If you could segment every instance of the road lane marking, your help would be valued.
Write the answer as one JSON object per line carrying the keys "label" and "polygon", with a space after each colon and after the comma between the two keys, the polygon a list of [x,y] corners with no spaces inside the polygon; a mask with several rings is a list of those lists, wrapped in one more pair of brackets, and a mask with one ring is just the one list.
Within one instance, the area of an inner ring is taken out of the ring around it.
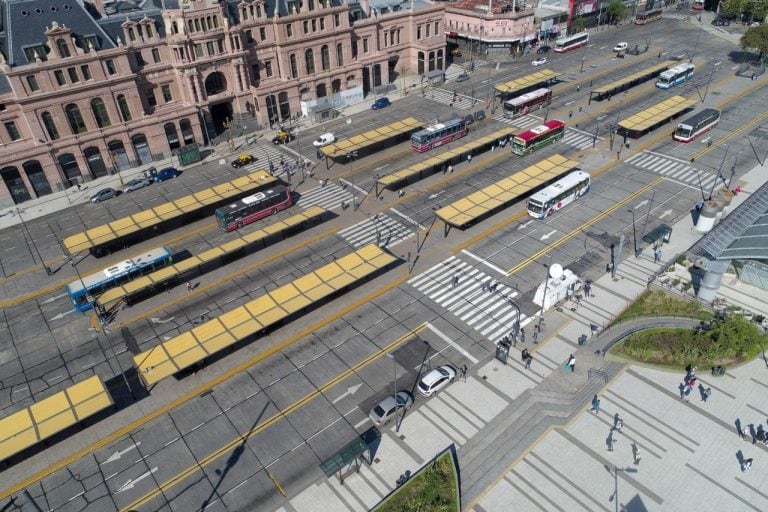
{"label": "road lane marking", "polygon": [[452,347],[459,352],[474,365],[478,363],[478,359],[475,358],[465,350],[446,335],[436,328],[431,323],[427,322],[426,327],[433,332],[439,337]]}
{"label": "road lane marking", "polygon": [[462,250],[461,252],[466,255],[485,265],[502,275],[506,275],[506,271],[484,259],[466,250]]}

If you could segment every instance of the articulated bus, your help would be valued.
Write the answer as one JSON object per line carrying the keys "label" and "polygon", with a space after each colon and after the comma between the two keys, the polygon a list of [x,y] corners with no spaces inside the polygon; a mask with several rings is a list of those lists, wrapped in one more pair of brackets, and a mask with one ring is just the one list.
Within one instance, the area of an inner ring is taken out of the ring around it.
{"label": "articulated bus", "polygon": [[662,18],[662,9],[652,9],[644,12],[640,12],[636,13],[634,23],[642,25],[656,21]]}
{"label": "articulated bus", "polygon": [[552,119],[541,125],[516,135],[513,140],[512,148],[512,152],[518,155],[524,156],[536,150],[558,141],[564,137],[566,124],[563,121]]}
{"label": "articulated bus", "polygon": [[94,295],[100,294],[111,288],[145,274],[166,266],[172,263],[172,251],[166,247],[160,247],[146,252],[79,279],[70,283],[65,287],[76,311],[85,312],[93,308]]}
{"label": "articulated bus", "polygon": [[588,192],[590,187],[590,175],[582,171],[574,171],[557,181],[535,193],[528,199],[527,208],[527,212],[529,216],[539,219],[543,219],[574,201]]}
{"label": "articulated bus", "polygon": [[661,73],[658,77],[656,84],[657,88],[667,89],[683,83],[692,78],[695,69],[695,65],[691,63],[684,63],[686,64],[681,64]]}
{"label": "articulated bus", "polygon": [[280,210],[286,209],[292,205],[292,197],[290,189],[282,185],[274,187],[243,198],[238,201],[227,206],[216,209],[215,214],[219,227],[229,232],[260,219],[276,213]]}
{"label": "articulated bus", "polygon": [[415,133],[411,137],[412,148],[419,152],[424,152],[452,141],[465,136],[468,132],[467,124],[464,118],[457,118],[441,123],[437,123]]}
{"label": "articulated bus", "polygon": [[554,51],[561,53],[586,45],[589,41],[589,32],[583,32],[581,33],[572,35],[557,39],[555,42],[555,46]]}
{"label": "articulated bus", "polygon": [[673,136],[674,140],[682,142],[690,142],[704,133],[710,130],[718,124],[721,114],[720,110],[712,108],[706,108],[678,124]]}
{"label": "articulated bus", "polygon": [[504,102],[504,117],[511,118],[515,118],[527,114],[532,111],[546,107],[551,102],[552,94],[552,90],[545,88],[541,88]]}

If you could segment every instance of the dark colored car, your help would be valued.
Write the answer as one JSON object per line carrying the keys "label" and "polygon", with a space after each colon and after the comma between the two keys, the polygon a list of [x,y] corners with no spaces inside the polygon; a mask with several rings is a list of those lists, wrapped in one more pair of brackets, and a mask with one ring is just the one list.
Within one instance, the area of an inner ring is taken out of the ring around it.
{"label": "dark colored car", "polygon": [[106,188],[99,191],[90,198],[91,203],[99,203],[106,200],[116,197],[119,193],[118,191],[112,188]]}
{"label": "dark colored car", "polygon": [[244,154],[239,156],[231,162],[231,166],[235,168],[241,168],[254,162],[258,159],[252,155]]}
{"label": "dark colored car", "polygon": [[160,182],[172,179],[178,176],[178,170],[173,167],[167,167],[158,171],[156,176],[154,178],[155,182]]}
{"label": "dark colored car", "polygon": [[390,100],[386,97],[383,97],[376,99],[372,106],[372,110],[377,110],[382,109],[391,105],[391,104]]}
{"label": "dark colored car", "polygon": [[485,119],[486,115],[484,110],[481,110],[476,112],[475,111],[474,118],[477,122],[478,121]]}
{"label": "dark colored car", "polygon": [[537,50],[536,53],[539,54],[543,54],[548,52],[551,50],[551,46],[547,45],[540,45]]}
{"label": "dark colored car", "polygon": [[466,73],[462,73],[458,75],[455,80],[457,82],[462,82],[470,79],[470,76]]}

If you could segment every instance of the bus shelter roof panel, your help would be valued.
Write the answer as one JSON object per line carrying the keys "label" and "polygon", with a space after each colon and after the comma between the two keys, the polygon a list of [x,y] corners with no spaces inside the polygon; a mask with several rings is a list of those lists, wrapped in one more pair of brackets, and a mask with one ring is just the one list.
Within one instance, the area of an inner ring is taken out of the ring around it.
{"label": "bus shelter roof panel", "polygon": [[[269,293],[272,298],[277,304],[281,304],[301,294],[300,292],[294,283],[289,283],[278,288]],[[299,280],[303,279],[305,277],[303,275]]]}
{"label": "bus shelter roof panel", "polygon": [[330,286],[324,282],[313,288],[306,291],[304,295],[313,301],[317,301],[322,299],[335,292],[335,290]]}
{"label": "bus shelter roof panel", "polygon": [[26,408],[22,410],[3,418],[0,418],[0,460],[4,460],[21,451],[35,444],[39,441],[29,409]]}
{"label": "bus shelter roof panel", "polygon": [[495,86],[495,90],[504,94],[513,94],[518,91],[539,83],[551,80],[559,76],[559,74],[549,69],[543,69],[528,75]]}
{"label": "bus shelter roof panel", "polygon": [[278,305],[274,300],[270,294],[265,294],[245,304],[244,306],[251,315],[255,317],[261,312],[274,308]]}
{"label": "bus shelter roof panel", "polygon": [[256,316],[257,321],[265,326],[269,326],[274,324],[282,320],[287,316],[287,312],[281,307],[277,307],[270,310],[262,312]]}
{"label": "bus shelter roof panel", "polygon": [[677,63],[675,61],[667,60],[640,71],[634,73],[603,86],[593,89],[592,93],[602,95],[614,90],[620,89],[629,84],[635,81],[652,75],[656,73],[667,69]]}
{"label": "bus shelter roof panel", "polygon": [[294,313],[310,305],[315,301],[303,295],[299,295],[287,301],[282,304],[286,312],[290,313]]}
{"label": "bus shelter roof panel", "polygon": [[391,138],[421,126],[422,122],[412,117],[409,117],[404,119],[379,127],[346,139],[344,139],[320,148],[320,151],[327,156],[334,157],[353,151],[362,149],[377,142]]}
{"label": "bus shelter roof panel", "polygon": [[697,99],[689,99],[679,96],[673,96],[651,107],[620,121],[619,126],[627,130],[636,131],[644,131],[672,117],[695,104]]}

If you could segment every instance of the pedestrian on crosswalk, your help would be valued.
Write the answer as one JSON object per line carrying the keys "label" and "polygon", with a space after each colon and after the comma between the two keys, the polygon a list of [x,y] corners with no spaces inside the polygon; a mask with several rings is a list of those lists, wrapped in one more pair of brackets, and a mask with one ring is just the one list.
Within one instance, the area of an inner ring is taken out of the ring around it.
{"label": "pedestrian on crosswalk", "polygon": [[533,357],[529,355],[526,359],[525,362],[525,369],[530,369],[533,359]]}
{"label": "pedestrian on crosswalk", "polygon": [[590,411],[594,411],[595,415],[599,415],[600,401],[597,394],[595,394],[591,403],[591,407]]}
{"label": "pedestrian on crosswalk", "polygon": [[455,288],[458,286],[459,282],[459,274],[457,273],[456,275],[455,273],[452,279],[452,287]]}
{"label": "pedestrian on crosswalk", "polygon": [[525,341],[525,332],[524,328],[521,328],[520,333],[520,339],[521,343],[524,343]]}
{"label": "pedestrian on crosswalk", "polygon": [[570,369],[571,372],[574,372],[575,368],[575,364],[576,360],[574,355],[572,353],[569,357],[568,361],[566,364],[566,368]]}

